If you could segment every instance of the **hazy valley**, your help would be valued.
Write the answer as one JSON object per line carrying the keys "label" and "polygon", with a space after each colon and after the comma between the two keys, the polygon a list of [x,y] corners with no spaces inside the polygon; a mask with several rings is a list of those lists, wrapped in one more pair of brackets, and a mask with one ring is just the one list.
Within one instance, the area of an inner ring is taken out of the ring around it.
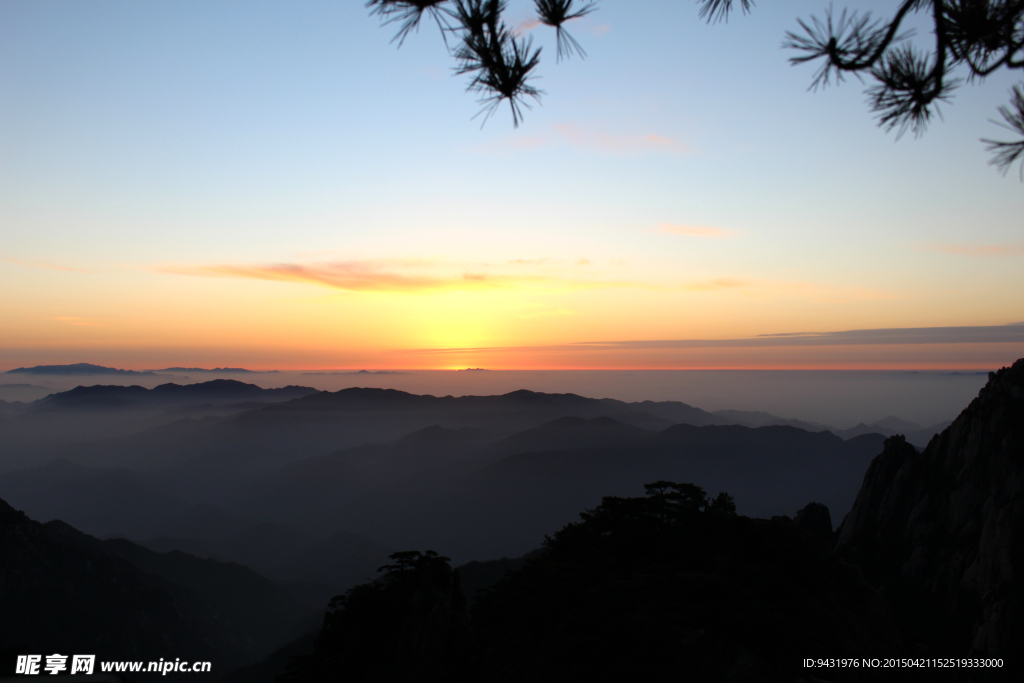
{"label": "hazy valley", "polygon": [[[436,595],[455,621],[428,629],[456,633],[471,613],[459,601],[500,580],[512,569],[542,573],[583,510],[602,510],[610,500],[638,500],[650,482],[689,482],[706,491],[707,530],[684,513],[678,526],[635,533],[721,534],[706,551],[733,569],[720,600],[736,601],[747,567],[757,567],[760,538],[773,538],[810,564],[784,572],[837,572],[835,582],[853,581],[844,591],[890,590],[883,584],[850,579],[824,549],[843,539],[855,555],[864,551],[864,513],[881,458],[901,447],[916,455],[947,423],[925,429],[894,417],[844,430],[748,410],[707,411],[678,401],[625,401],[521,390],[501,395],[441,397],[380,388],[349,388],[331,392],[293,384],[267,390],[240,380],[222,378],[187,384],[81,386],[30,402],[0,403],[0,492],[10,554],[5,570],[23,584],[22,598],[4,597],[11,612],[28,614],[26,600],[51,586],[91,586],[92,609],[105,613],[94,638],[85,622],[69,621],[51,637],[52,620],[28,618],[0,639],[18,646],[91,647],[112,658],[157,651],[160,638],[191,658],[215,660],[219,672],[250,664],[230,681],[269,681],[287,665],[287,653],[313,656],[315,637],[329,599],[372,579],[397,551],[435,549],[459,567],[460,581]],[[855,630],[861,652],[884,640],[888,652],[908,652],[900,630],[923,628],[849,605],[835,628]],[[718,626],[722,654],[706,666],[737,666],[732,648],[750,649],[770,667],[789,666],[723,623]],[[711,502],[720,491],[730,493],[738,519],[774,520],[771,524],[715,521]],[[444,583],[452,578],[431,561],[416,567]],[[839,525],[853,507],[858,531]],[[47,570],[28,581],[41,557],[49,557]],[[440,648],[461,663],[477,655]],[[148,617],[131,612],[142,600]]]}

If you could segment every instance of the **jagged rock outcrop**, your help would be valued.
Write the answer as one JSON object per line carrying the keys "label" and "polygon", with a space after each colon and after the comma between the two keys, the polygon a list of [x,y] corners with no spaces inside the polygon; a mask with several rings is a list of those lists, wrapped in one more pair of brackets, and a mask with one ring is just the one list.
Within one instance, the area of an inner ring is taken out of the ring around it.
{"label": "jagged rock outcrop", "polygon": [[[1020,646],[1024,641],[1024,390],[1024,359],[989,376],[989,382],[961,415],[920,453],[900,436],[891,437],[868,470],[855,503],[840,531],[836,551],[844,558],[862,567],[869,582],[875,584],[893,605],[910,640],[924,645],[930,657],[1001,657],[1018,671]],[[1007,668],[995,677],[1014,675]],[[971,678],[986,679],[985,673]]]}
{"label": "jagged rock outcrop", "polygon": [[826,542],[830,541],[833,533],[831,517],[828,507],[820,503],[811,502],[799,511],[794,520],[797,526],[808,533],[821,539]]}

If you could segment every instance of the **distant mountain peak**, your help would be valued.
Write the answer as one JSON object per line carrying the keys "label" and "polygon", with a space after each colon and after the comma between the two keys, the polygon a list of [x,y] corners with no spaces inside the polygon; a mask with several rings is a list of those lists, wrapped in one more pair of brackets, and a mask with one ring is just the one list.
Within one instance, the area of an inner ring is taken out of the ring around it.
{"label": "distant mountain peak", "polygon": [[7,371],[5,374],[65,375],[110,375],[133,376],[152,376],[156,373],[149,371],[138,371],[119,369],[96,365],[88,363],[78,363],[63,365],[43,365],[31,367],[22,367]]}
{"label": "distant mountain peak", "polygon": [[892,415],[875,421],[870,426],[880,426],[898,433],[914,432],[922,429],[922,425],[907,421]]}
{"label": "distant mountain peak", "polygon": [[529,401],[592,401],[600,399],[589,399],[573,393],[551,393],[537,392],[524,389],[520,389],[502,395],[502,398],[509,398],[518,400]]}
{"label": "distant mountain peak", "polygon": [[183,385],[168,383],[150,389],[140,386],[105,385],[79,386],[69,391],[52,394],[32,404],[45,409],[72,408],[80,409],[122,408],[189,405],[205,403],[235,403],[245,401],[279,401],[303,397],[318,392],[310,387],[289,386],[277,389],[264,389],[258,386],[231,379],[216,379],[205,382]]}

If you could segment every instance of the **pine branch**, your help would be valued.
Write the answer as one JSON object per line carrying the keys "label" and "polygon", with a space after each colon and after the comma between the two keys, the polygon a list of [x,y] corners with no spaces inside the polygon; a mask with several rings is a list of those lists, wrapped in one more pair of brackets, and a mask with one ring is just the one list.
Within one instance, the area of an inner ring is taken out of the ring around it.
{"label": "pine branch", "polygon": [[577,52],[582,59],[587,55],[581,45],[564,29],[563,24],[567,21],[585,16],[596,10],[596,4],[592,1],[578,9],[574,11],[573,7],[575,0],[534,0],[539,19],[542,23],[556,28],[557,56],[556,61],[570,57],[573,51]]}
{"label": "pine branch", "polygon": [[1009,106],[1000,106],[998,110],[1005,122],[997,124],[1022,136],[1022,139],[1013,142],[997,141],[986,139],[981,140],[987,144],[987,150],[993,153],[993,157],[989,163],[999,168],[1004,175],[1017,160],[1021,160],[1021,178],[1024,182],[1024,90],[1019,84],[1011,90],[1011,100]]}

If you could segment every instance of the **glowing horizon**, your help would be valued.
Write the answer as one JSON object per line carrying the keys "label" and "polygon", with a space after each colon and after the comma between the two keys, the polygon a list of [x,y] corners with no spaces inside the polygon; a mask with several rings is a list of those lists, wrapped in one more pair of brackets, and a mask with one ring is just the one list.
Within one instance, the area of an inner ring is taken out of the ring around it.
{"label": "glowing horizon", "polygon": [[[363,351],[362,361],[330,362],[330,351],[311,349],[309,355],[325,359],[298,364],[271,360],[287,353],[272,349],[249,350],[250,361],[239,360],[239,355],[230,351],[194,350],[187,352],[140,348],[127,352],[121,348],[33,351],[36,357],[58,356],[63,362],[39,362],[19,367],[93,361],[76,357],[101,355],[118,368],[139,371],[178,367],[244,367],[249,370],[298,372],[315,370],[340,372],[377,371],[435,371],[439,370],[538,371],[833,370],[991,370],[1013,362],[1001,360],[1024,352],[1024,323],[1015,323],[1001,326],[856,330],[832,333],[766,335],[741,339],[672,340],[640,340],[616,342],[589,342],[555,345],[507,347],[442,347]],[[118,364],[116,358],[139,354],[153,359]]]}
{"label": "glowing horizon", "polygon": [[[689,5],[665,3],[659,23],[611,2],[578,21],[590,58],[544,64],[545,99],[514,129],[503,110],[482,129],[470,119],[476,111],[439,37],[425,30],[397,50],[361,4],[309,0],[294,7],[268,1],[118,3],[113,15],[100,4],[17,0],[0,5],[5,38],[0,80],[8,104],[0,113],[0,325],[0,368],[82,361],[129,368],[186,365],[292,368],[711,369],[987,369],[1024,357],[1022,340],[777,347],[657,347],[665,340],[747,340],[806,331],[997,327],[1024,320],[1024,196],[1016,179],[993,172],[979,142],[1013,78],[995,73],[983,87],[962,88],[941,122],[920,140],[894,140],[875,127],[855,85],[808,95],[808,71],[790,67],[777,43],[794,22],[787,7],[766,7],[722,26],[705,26]],[[528,13],[530,3],[513,0],[508,11]]]}

